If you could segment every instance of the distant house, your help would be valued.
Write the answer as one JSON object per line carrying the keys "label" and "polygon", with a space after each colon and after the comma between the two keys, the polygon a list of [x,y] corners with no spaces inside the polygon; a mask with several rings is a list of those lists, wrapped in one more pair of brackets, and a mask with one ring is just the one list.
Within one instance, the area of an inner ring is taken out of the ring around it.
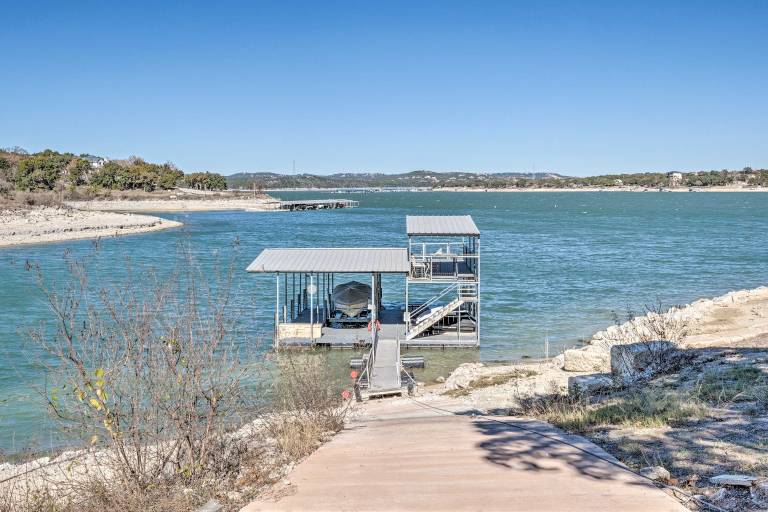
{"label": "distant house", "polygon": [[667,176],[670,187],[676,187],[682,185],[683,179],[683,175],[679,172],[668,172]]}
{"label": "distant house", "polygon": [[109,159],[92,155],[82,155],[81,157],[89,162],[92,169],[98,169],[102,167],[109,162]]}
{"label": "distant house", "polygon": [[617,186],[623,186],[623,180],[619,179],[615,179],[614,181],[614,185]]}

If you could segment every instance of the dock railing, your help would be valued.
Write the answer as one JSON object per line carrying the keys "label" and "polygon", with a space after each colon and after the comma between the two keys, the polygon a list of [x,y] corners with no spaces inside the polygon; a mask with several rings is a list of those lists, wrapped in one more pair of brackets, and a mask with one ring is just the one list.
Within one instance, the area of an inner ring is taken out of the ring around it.
{"label": "dock railing", "polygon": [[471,251],[469,246],[463,242],[424,242],[410,245],[411,278],[429,280],[438,279],[458,279],[465,276],[473,276],[477,267],[477,261],[479,254]]}

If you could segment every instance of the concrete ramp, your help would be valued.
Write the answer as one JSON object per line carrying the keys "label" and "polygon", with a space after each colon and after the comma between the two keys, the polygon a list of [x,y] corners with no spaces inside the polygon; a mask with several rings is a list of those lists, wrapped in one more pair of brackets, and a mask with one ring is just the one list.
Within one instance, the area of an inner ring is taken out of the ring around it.
{"label": "concrete ramp", "polygon": [[[543,422],[503,417],[503,421],[535,431],[525,432],[505,424],[474,416],[455,401],[434,401],[429,403],[458,411],[460,415],[443,415],[407,399],[397,399],[384,402],[366,402],[360,418],[305,460],[265,499],[251,503],[242,512],[273,511],[411,511],[640,512],[685,512],[686,508],[647,481],[589,454],[613,459],[601,449],[583,438],[567,434]],[[557,440],[566,441],[588,452],[563,444]]]}

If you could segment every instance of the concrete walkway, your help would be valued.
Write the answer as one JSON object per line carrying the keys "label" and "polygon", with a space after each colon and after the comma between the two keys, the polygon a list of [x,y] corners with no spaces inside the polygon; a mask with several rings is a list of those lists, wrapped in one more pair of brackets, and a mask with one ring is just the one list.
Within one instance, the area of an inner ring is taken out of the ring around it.
{"label": "concrete walkway", "polygon": [[[276,487],[269,499],[251,503],[242,512],[273,511],[499,511],[679,512],[687,510],[674,499],[645,480],[570,446],[497,422],[475,417],[455,401],[439,399],[425,403],[454,411],[461,415],[444,415],[405,398],[365,403],[361,416],[297,467],[284,483]],[[604,451],[582,438],[565,434],[546,423],[504,417],[499,419],[572,443],[595,454],[610,458]]]}

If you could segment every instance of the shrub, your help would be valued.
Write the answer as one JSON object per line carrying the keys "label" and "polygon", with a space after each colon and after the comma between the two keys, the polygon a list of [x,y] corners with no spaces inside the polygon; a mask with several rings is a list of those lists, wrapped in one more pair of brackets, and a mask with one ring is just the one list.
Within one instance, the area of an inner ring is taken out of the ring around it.
{"label": "shrub", "polygon": [[12,184],[7,181],[0,179],[0,196],[7,196],[11,194],[12,191],[13,193],[14,188]]}
{"label": "shrub", "polygon": [[638,315],[628,306],[624,319],[613,313],[615,326],[608,330],[609,336],[607,340],[609,344],[620,343],[648,343],[661,340],[679,343],[686,337],[689,331],[689,319],[681,313],[681,308],[674,306],[668,307],[658,302],[644,305],[642,313]]}
{"label": "shrub", "polygon": [[220,174],[207,172],[197,172],[184,176],[184,183],[187,187],[202,190],[223,190],[227,188],[226,179],[222,176]]}
{"label": "shrub", "polygon": [[229,305],[231,272],[204,280],[186,252],[177,267],[164,277],[151,270],[141,269],[142,279],[129,278],[113,288],[97,290],[90,289],[85,262],[68,259],[71,278],[65,286],[57,289],[48,284],[37,268],[38,278],[56,322],[55,327],[32,330],[29,339],[53,358],[43,362],[54,384],[45,393],[49,407],[66,431],[71,432],[90,444],[104,448],[107,470],[104,480],[135,493],[145,493],[162,481],[192,482],[216,472],[233,447],[226,436],[227,429],[243,421],[242,383],[247,369],[240,364],[241,346],[234,341],[234,322]]}
{"label": "shrub", "polygon": [[271,414],[265,418],[268,433],[276,442],[281,452],[291,460],[297,460],[313,452],[322,441],[342,428],[347,411],[348,403],[342,400],[340,387],[334,385],[325,359],[315,354],[296,354],[289,352],[279,353],[277,361],[279,373],[275,382],[273,403]]}

